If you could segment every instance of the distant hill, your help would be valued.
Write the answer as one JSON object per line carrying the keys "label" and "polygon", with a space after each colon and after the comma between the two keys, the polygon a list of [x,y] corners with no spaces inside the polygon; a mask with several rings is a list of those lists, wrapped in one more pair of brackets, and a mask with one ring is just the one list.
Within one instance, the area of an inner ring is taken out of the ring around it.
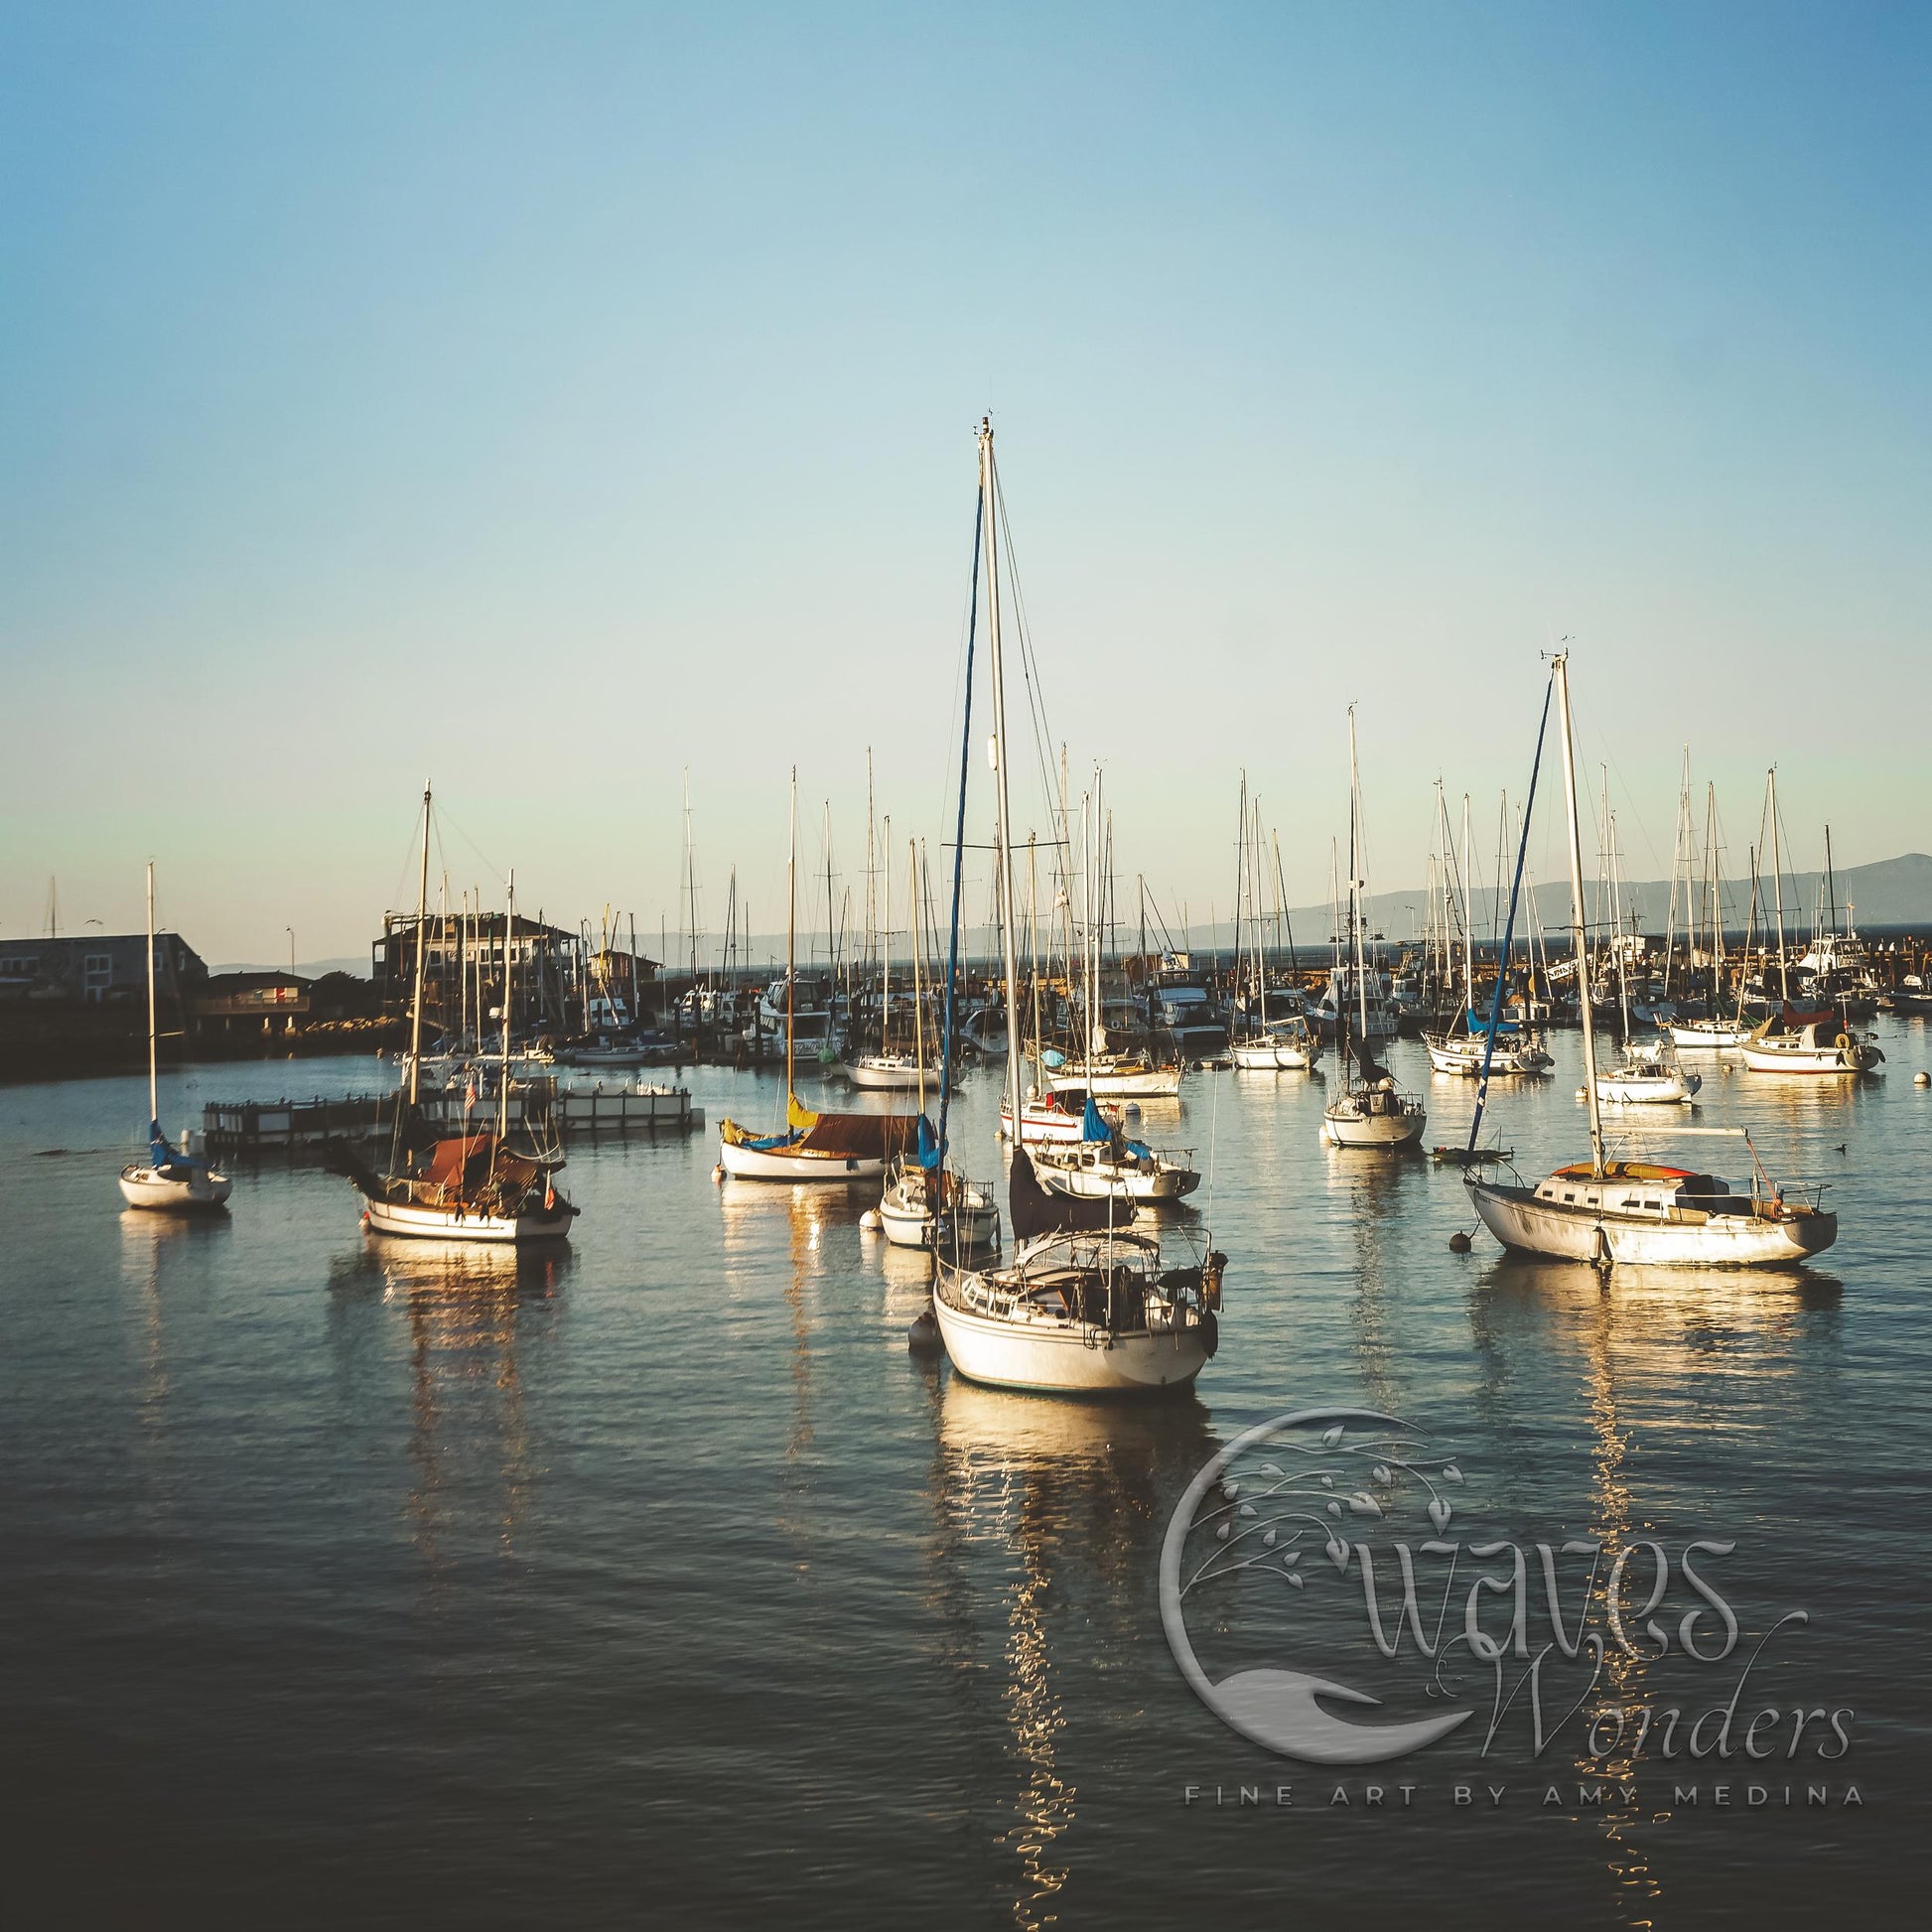
{"label": "distant hill", "polygon": [[[1902,926],[1932,929],[1932,856],[1913,852],[1890,860],[1836,871],[1834,882],[1841,923],[1854,916],[1860,929]],[[1423,916],[1423,889],[1369,895],[1367,907],[1372,929],[1395,941],[1414,935]],[[1784,873],[1784,909],[1787,932],[1807,931],[1825,891],[1823,872]],[[1625,883],[1624,899],[1642,930],[1662,934],[1670,907],[1669,881]],[[1569,925],[1570,915],[1568,880],[1536,885],[1535,905],[1546,932]],[[1291,915],[1298,943],[1325,943],[1332,921],[1332,908],[1327,903],[1296,908]],[[1749,879],[1725,879],[1724,891],[1726,924],[1741,931],[1751,898]],[[1471,918],[1479,938],[1491,930],[1493,894],[1485,888],[1472,895]],[[1768,876],[1760,876],[1760,922],[1773,916],[1773,885]],[[1586,912],[1594,909],[1596,896],[1592,882],[1586,880]],[[1219,944],[1230,943],[1227,926],[1216,934]],[[1501,910],[1506,914],[1508,894],[1503,892]],[[1528,904],[1519,910],[1519,920],[1528,917]]]}

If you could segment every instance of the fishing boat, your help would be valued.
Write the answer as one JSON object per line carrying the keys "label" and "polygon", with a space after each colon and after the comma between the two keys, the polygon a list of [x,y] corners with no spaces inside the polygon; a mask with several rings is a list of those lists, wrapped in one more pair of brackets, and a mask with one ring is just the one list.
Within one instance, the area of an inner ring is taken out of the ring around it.
{"label": "fishing boat", "polygon": [[[456,1134],[423,1138],[420,1051],[426,946],[421,941],[426,919],[432,798],[427,786],[423,798],[423,840],[406,1107],[398,1105],[387,1173],[376,1173],[345,1143],[328,1143],[330,1164],[352,1182],[364,1199],[363,1226],[373,1233],[420,1239],[500,1244],[564,1239],[579,1210],[558,1191],[555,1180],[565,1162],[556,1148],[512,1147],[509,1142],[510,1042],[514,1002],[514,948],[505,946],[501,1034],[494,1123],[468,1129]],[[508,882],[506,933],[515,930],[514,874]],[[478,1089],[472,1084],[468,1101],[474,1105]]]}
{"label": "fishing boat", "polygon": [[1368,975],[1363,953],[1362,871],[1360,860],[1360,795],[1354,708],[1348,710],[1351,780],[1348,902],[1348,938],[1353,954],[1355,999],[1350,1001],[1343,986],[1336,1014],[1337,1039],[1343,1074],[1343,1092],[1324,1109],[1320,1138],[1334,1148],[1399,1152],[1418,1145],[1428,1119],[1422,1103],[1401,1091],[1392,1075],[1375,1060],[1367,1004]]}
{"label": "fishing boat", "polygon": [[[1587,1162],[1567,1164],[1536,1184],[1487,1178],[1480,1168],[1468,1168],[1463,1175],[1475,1213],[1506,1248],[1526,1253],[1608,1265],[1614,1262],[1748,1266],[1798,1262],[1829,1247],[1837,1237],[1837,1215],[1824,1209],[1821,1195],[1798,1202],[1770,1182],[1752,1147],[1753,1180],[1748,1193],[1736,1193],[1715,1175],[1686,1169],[1605,1158],[1589,1002],[1582,1001],[1582,1027],[1591,1154]],[[1587,961],[1580,832],[1568,677],[1568,652],[1554,656],[1551,678],[1558,704],[1567,810],[1575,958]]]}
{"label": "fishing boat", "polygon": [[844,1183],[883,1178],[894,1162],[915,1148],[923,1113],[910,1115],[820,1112],[803,1107],[794,1092],[797,1032],[792,1004],[796,982],[795,940],[796,772],[793,768],[787,866],[787,969],[785,983],[786,1125],[777,1133],[761,1135],[726,1117],[720,1124],[719,1164],[725,1176],[748,1180]]}
{"label": "fishing boat", "polygon": [[[974,1268],[937,1254],[932,1305],[939,1335],[956,1370],[974,1381],[1030,1391],[1099,1393],[1182,1388],[1190,1385],[1216,1350],[1225,1258],[1204,1242],[1178,1262],[1159,1236],[1118,1225],[1119,1203],[1051,1194],[1040,1186],[1025,1140],[1013,1146],[1009,1178],[1009,1222],[1016,1249],[1009,1264]],[[998,849],[1010,861],[999,866],[1008,1038],[1008,1119],[1026,1126],[1021,1097],[1022,1057],[1011,809],[999,592],[999,514],[990,420],[979,433],[981,545],[985,559]]]}
{"label": "fishing boat", "polygon": [[147,866],[147,971],[149,1087],[149,1162],[125,1166],[117,1178],[125,1204],[132,1208],[184,1212],[209,1211],[223,1208],[232,1190],[232,1177],[169,1143],[158,1120],[158,1034],[153,863]]}

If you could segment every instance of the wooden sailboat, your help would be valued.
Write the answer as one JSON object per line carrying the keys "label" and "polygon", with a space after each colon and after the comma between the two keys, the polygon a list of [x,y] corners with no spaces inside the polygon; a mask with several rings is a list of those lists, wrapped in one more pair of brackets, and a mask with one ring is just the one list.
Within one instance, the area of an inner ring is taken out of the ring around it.
{"label": "wooden sailboat", "polygon": [[795,1097],[795,950],[796,771],[793,767],[787,865],[787,969],[785,986],[786,1126],[776,1134],[760,1135],[728,1118],[721,1121],[719,1162],[726,1177],[792,1182],[849,1182],[883,1177],[893,1160],[918,1145],[917,1131],[924,1111],[911,1115],[817,1112],[803,1107]]}
{"label": "wooden sailboat", "polygon": [[423,846],[415,955],[406,1107],[398,1104],[387,1173],[376,1173],[343,1143],[330,1143],[331,1162],[364,1196],[363,1225],[373,1233],[420,1239],[501,1244],[564,1239],[579,1210],[558,1191],[554,1178],[565,1163],[559,1151],[509,1146],[512,1017],[514,1005],[515,901],[513,873],[507,888],[501,1032],[494,1124],[451,1136],[419,1138],[421,1037],[427,934],[427,895],[432,796],[427,786],[423,798]]}
{"label": "wooden sailboat", "polygon": [[1353,705],[1348,710],[1351,782],[1348,918],[1353,956],[1353,999],[1345,980],[1338,981],[1337,1038],[1344,1083],[1342,1092],[1324,1111],[1320,1137],[1333,1148],[1399,1152],[1419,1144],[1427,1123],[1424,1104],[1402,1092],[1390,1074],[1374,1060],[1367,1002],[1368,976],[1363,944],[1362,872],[1360,845],[1360,788]]}
{"label": "wooden sailboat", "polygon": [[[1712,1265],[1770,1265],[1800,1261],[1833,1245],[1838,1219],[1818,1202],[1792,1202],[1766,1177],[1753,1150],[1753,1179],[1748,1193],[1737,1193],[1709,1173],[1605,1158],[1589,1001],[1580,1002],[1590,1140],[1589,1161],[1566,1165],[1537,1185],[1486,1179],[1473,1170],[1464,1175],[1476,1213],[1503,1245],[1519,1252],[1581,1261]],[[1568,817],[1575,954],[1582,970],[1587,959],[1581,847],[1566,651],[1554,658]]]}
{"label": "wooden sailboat", "polygon": [[[1175,1266],[1158,1237],[1116,1224],[1116,1203],[1054,1197],[1039,1187],[1028,1148],[1020,1142],[1011,1156],[1009,1211],[1016,1252],[1007,1265],[976,1268],[937,1255],[933,1307],[941,1339],[956,1369],[973,1380],[1016,1389],[1054,1392],[1119,1392],[1182,1387],[1191,1383],[1218,1346],[1218,1311],[1225,1258],[1208,1249]],[[1008,1047],[1009,1118],[1021,1118],[1020,1083],[1024,1075],[1012,856],[1014,852],[1001,636],[997,492],[990,420],[979,431],[981,509],[988,598],[988,627]]]}
{"label": "wooden sailboat", "polygon": [[221,1209],[233,1189],[231,1177],[184,1152],[173,1149],[163,1133],[158,1120],[158,1027],[154,898],[154,868],[151,860],[147,868],[147,970],[150,1120],[148,1130],[150,1152],[147,1164],[132,1164],[120,1171],[119,1185],[125,1203],[132,1208],[188,1212]]}

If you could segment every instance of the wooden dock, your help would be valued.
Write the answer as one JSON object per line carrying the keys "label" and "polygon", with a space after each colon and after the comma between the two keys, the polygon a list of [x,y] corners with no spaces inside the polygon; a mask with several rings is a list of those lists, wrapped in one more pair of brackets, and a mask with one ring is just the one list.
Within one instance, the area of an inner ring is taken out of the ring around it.
{"label": "wooden dock", "polygon": [[[265,1102],[210,1102],[204,1107],[203,1140],[207,1151],[227,1154],[320,1147],[327,1139],[369,1140],[392,1132],[402,1094],[396,1093]],[[696,1131],[704,1126],[705,1114],[682,1088],[567,1085],[545,1080],[512,1085],[508,1112],[511,1126],[565,1136]],[[463,1093],[439,1088],[421,1095],[416,1110],[420,1123],[433,1130],[455,1132],[488,1125],[496,1116],[496,1101],[485,1097],[468,1106]]]}

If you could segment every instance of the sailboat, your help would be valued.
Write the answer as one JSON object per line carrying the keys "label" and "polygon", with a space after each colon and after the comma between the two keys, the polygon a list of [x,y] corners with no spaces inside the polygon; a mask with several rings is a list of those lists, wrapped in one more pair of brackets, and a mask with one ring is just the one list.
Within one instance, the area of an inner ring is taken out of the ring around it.
{"label": "sailboat", "polygon": [[919,889],[918,845],[910,841],[909,873],[914,910],[912,965],[914,1044],[920,1131],[912,1159],[900,1154],[890,1169],[878,1211],[884,1233],[893,1244],[904,1247],[944,1246],[961,1250],[981,1250],[999,1243],[999,1208],[993,1190],[949,1172],[940,1157],[940,1139],[924,1132],[925,1079],[924,1015],[918,918]]}
{"label": "sailboat", "polygon": [[[927,1075],[921,1059],[917,1055],[892,1049],[892,984],[891,961],[892,912],[892,866],[886,868],[882,957],[880,1046],[877,1052],[853,1055],[844,1066],[852,1086],[869,1091],[918,1091],[923,1112],[923,1090]],[[884,822],[890,839],[891,815]],[[917,911],[915,899],[913,913],[915,936]]]}
{"label": "sailboat", "polygon": [[1397,1152],[1420,1143],[1427,1117],[1423,1103],[1401,1092],[1392,1076],[1375,1060],[1367,1002],[1368,976],[1363,946],[1362,870],[1360,846],[1360,790],[1354,707],[1348,709],[1351,783],[1348,907],[1349,940],[1353,951],[1353,1000],[1344,977],[1337,975],[1336,1040],[1342,1065],[1343,1091],[1323,1112],[1321,1139],[1335,1148]]}
{"label": "sailboat", "polygon": [[132,1208],[193,1211],[219,1209],[227,1202],[232,1188],[232,1178],[169,1144],[160,1126],[158,1116],[158,1035],[154,899],[154,868],[151,860],[147,868],[147,972],[150,1122],[148,1128],[150,1151],[147,1165],[132,1164],[120,1171],[119,1187],[126,1204]]}
{"label": "sailboat", "polygon": [[[1079,1201],[1042,1190],[1024,1140],[1012,1147],[1008,1213],[1016,1247],[1010,1264],[969,1267],[941,1253],[935,1258],[934,1311],[940,1335],[955,1369],[974,1381],[1032,1391],[1101,1393],[1180,1388],[1191,1384],[1218,1346],[1218,1316],[1225,1258],[1209,1247],[1175,1266],[1157,1235],[1118,1225],[1114,1201]],[[984,540],[1007,1029],[1009,1118],[1021,1120],[1020,1088],[1023,1072],[1011,808],[999,590],[998,501],[990,419],[979,430],[980,517]]]}
{"label": "sailboat", "polygon": [[388,1173],[376,1173],[347,1145],[334,1141],[327,1146],[331,1165],[353,1183],[364,1199],[363,1225],[373,1233],[422,1239],[504,1244],[567,1238],[578,1209],[557,1190],[554,1178],[564,1164],[560,1151],[509,1146],[512,1015],[514,1006],[515,900],[513,873],[507,891],[501,1032],[494,1124],[423,1141],[418,1138],[421,1064],[421,1030],[428,931],[427,900],[433,794],[426,786],[423,801],[422,868],[417,921],[406,1106],[397,1104]]}
{"label": "sailboat", "polygon": [[1241,775],[1241,877],[1236,896],[1236,954],[1238,975],[1243,948],[1243,911],[1253,948],[1249,984],[1255,1007],[1250,1030],[1229,1039],[1229,1056],[1235,1068],[1250,1071],[1310,1070],[1319,1053],[1319,1042],[1300,1012],[1278,1012],[1271,1021],[1268,1009],[1268,971],[1257,886],[1262,845],[1259,803],[1255,803],[1251,824],[1245,769]]}
{"label": "sailboat", "polygon": [[796,1034],[794,1004],[797,977],[795,955],[796,767],[792,771],[787,867],[787,968],[785,984],[786,1126],[778,1134],[760,1135],[728,1118],[720,1123],[720,1167],[728,1177],[792,1182],[847,1182],[882,1178],[893,1161],[918,1145],[918,1129],[924,1122],[923,1110],[913,1115],[817,1112],[803,1107],[795,1096]]}
{"label": "sailboat", "polygon": [[[1487,1179],[1472,1170],[1464,1174],[1476,1214],[1505,1247],[1522,1252],[1579,1261],[1722,1265],[1770,1265],[1800,1261],[1831,1246],[1838,1233],[1837,1216],[1818,1201],[1791,1201],[1765,1174],[1752,1150],[1753,1179],[1748,1193],[1736,1193],[1721,1178],[1691,1170],[1605,1158],[1589,1001],[1580,1001],[1591,1153],[1588,1161],[1566,1165],[1536,1185]],[[1580,966],[1587,960],[1581,845],[1566,652],[1554,657],[1568,817],[1574,947]]]}

